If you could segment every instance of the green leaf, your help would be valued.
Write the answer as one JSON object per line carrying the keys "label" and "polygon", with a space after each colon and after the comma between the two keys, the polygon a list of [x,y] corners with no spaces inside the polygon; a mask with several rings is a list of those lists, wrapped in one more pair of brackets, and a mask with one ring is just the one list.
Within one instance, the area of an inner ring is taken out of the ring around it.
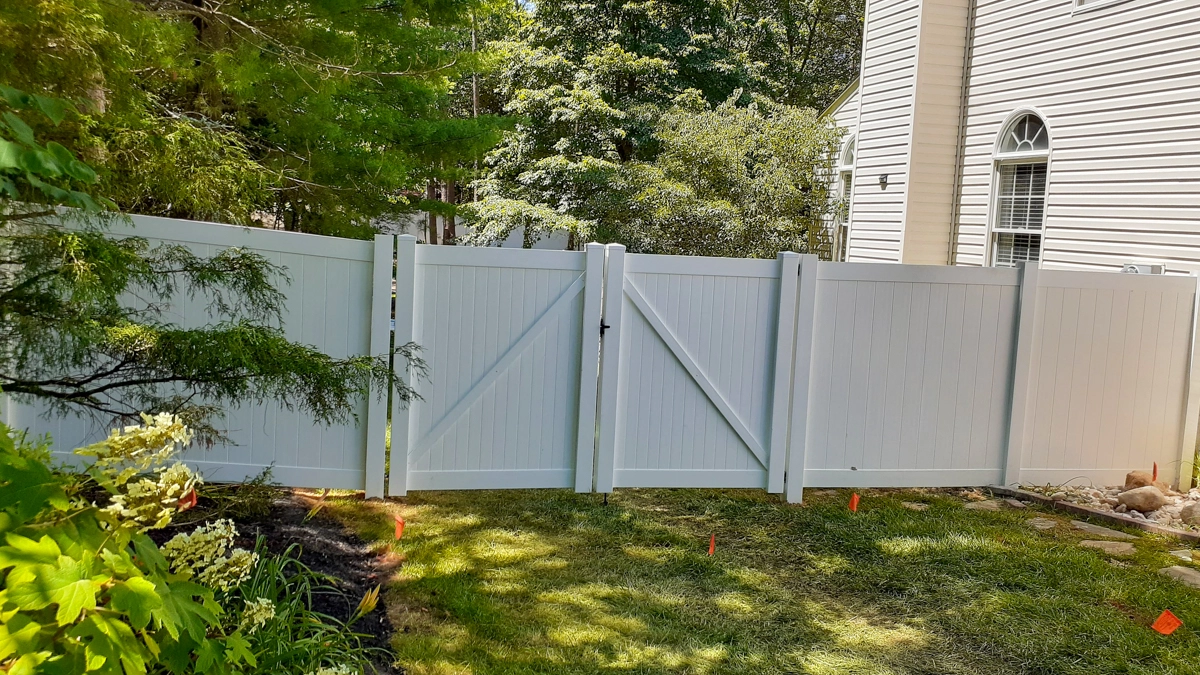
{"label": "green leaf", "polygon": [[27,172],[25,175],[26,180],[34,187],[38,189],[49,198],[62,202],[66,200],[70,194],[67,190],[62,189],[47,183],[37,178],[33,173]]}
{"label": "green leaf", "polygon": [[198,597],[205,599],[212,597],[212,591],[201,585],[188,581],[174,581],[169,584],[164,582],[156,583],[156,589],[162,601],[162,607],[152,610],[152,614],[173,639],[178,640],[183,633],[198,642],[205,639],[208,626],[217,622],[217,615],[194,599]]}
{"label": "green leaf", "polygon": [[27,106],[31,103],[32,97],[28,94],[20,90],[4,85],[0,85],[0,98],[2,98],[11,106],[15,108],[22,108]]}
{"label": "green leaf", "polygon": [[251,650],[249,641],[239,632],[235,633],[227,637],[225,641],[226,647],[226,656],[227,660],[232,666],[244,662],[253,667],[257,667],[257,662]]}
{"label": "green leaf", "polygon": [[60,479],[56,478],[44,464],[32,459],[3,453],[0,457],[0,496],[0,510],[14,509],[17,520],[24,522],[34,517],[48,506],[61,510],[69,509],[69,502]]}
{"label": "green leaf", "polygon": [[16,565],[53,565],[58,561],[61,551],[56,543],[48,536],[44,535],[36,541],[11,532],[4,536],[8,546],[0,547],[0,570]]}
{"label": "green leaf", "polygon": [[127,580],[117,582],[110,590],[110,608],[128,614],[130,618],[130,624],[136,629],[142,629],[148,624],[153,610],[161,608],[163,604],[153,583],[142,577],[134,577]]}
{"label": "green leaf", "polygon": [[22,614],[18,614],[4,622],[0,622],[0,662],[4,662],[9,657],[15,654],[25,654],[35,652],[38,644],[37,637],[42,628],[41,624]]}
{"label": "green leaf", "polygon": [[196,656],[196,670],[200,673],[206,673],[212,671],[216,665],[224,662],[224,651],[220,643],[215,640],[204,640],[197,651]]}
{"label": "green leaf", "polygon": [[18,141],[27,146],[37,146],[33,130],[18,116],[10,112],[4,112],[0,117],[8,126]]}
{"label": "green leaf", "polygon": [[69,102],[57,98],[34,95],[31,98],[38,109],[50,119],[55,126],[59,125],[66,115],[67,111],[73,108]]}
{"label": "green leaf", "polygon": [[15,143],[0,138],[0,170],[12,169],[21,167],[19,161],[22,148]]}
{"label": "green leaf", "polygon": [[18,159],[19,168],[38,176],[54,178],[62,175],[63,171],[59,164],[49,152],[36,148],[32,148],[22,151]]}
{"label": "green leaf", "polygon": [[100,583],[89,578],[87,567],[83,562],[65,558],[56,571],[46,579],[51,601],[58,604],[56,619],[60,626],[74,623],[84,610],[93,610],[97,607],[96,598]]}
{"label": "green leaf", "polygon": [[0,191],[8,195],[12,198],[15,199],[19,197],[19,193],[14,183],[8,179],[0,176]]}

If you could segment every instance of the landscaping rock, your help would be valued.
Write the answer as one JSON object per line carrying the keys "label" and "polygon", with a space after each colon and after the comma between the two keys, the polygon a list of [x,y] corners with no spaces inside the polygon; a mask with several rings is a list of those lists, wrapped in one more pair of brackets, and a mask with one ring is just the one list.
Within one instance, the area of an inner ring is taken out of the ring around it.
{"label": "landscaping rock", "polygon": [[1136,536],[1123,532],[1081,521],[1076,520],[1071,522],[1075,528],[1093,535],[1114,539],[1133,540],[1137,540]]}
{"label": "landscaping rock", "polygon": [[1154,485],[1154,480],[1152,474],[1144,471],[1132,471],[1127,474],[1124,485],[1124,490],[1130,490],[1142,487]]}
{"label": "landscaping rock", "polygon": [[1055,501],[1061,501],[1067,499],[1068,495],[1065,491],[1060,491],[1054,493],[1050,495],[1050,498]]}
{"label": "landscaping rock", "polygon": [[1120,542],[1097,540],[1086,540],[1080,542],[1080,546],[1099,550],[1109,555],[1122,556],[1133,555],[1136,551],[1133,545],[1127,542]]}
{"label": "landscaping rock", "polygon": [[1193,502],[1184,506],[1181,510],[1179,516],[1181,521],[1186,524],[1193,525],[1200,525],[1200,502]]}
{"label": "landscaping rock", "polygon": [[1171,555],[1180,559],[1181,560],[1189,562],[1193,561],[1193,554],[1192,550],[1184,549],[1177,550],[1169,551]]}
{"label": "landscaping rock", "polygon": [[1200,588],[1200,571],[1189,567],[1179,566],[1172,566],[1159,570],[1160,573],[1172,578],[1194,588]]}
{"label": "landscaping rock", "polygon": [[1026,504],[1016,499],[1010,499],[1005,499],[1003,502],[1013,508],[1026,508]]}
{"label": "landscaping rock", "polygon": [[972,510],[989,511],[994,512],[999,511],[1001,507],[1000,502],[993,500],[983,500],[985,501],[972,502],[964,505],[964,509]]}
{"label": "landscaping rock", "polygon": [[1118,497],[1119,502],[1129,509],[1143,513],[1154,511],[1167,504],[1167,498],[1159,488],[1150,485],[1122,492]]}
{"label": "landscaping rock", "polygon": [[902,506],[910,510],[917,511],[924,511],[928,509],[929,505],[924,503],[912,502],[904,501],[906,502],[902,502]]}
{"label": "landscaping rock", "polygon": [[1059,522],[1051,518],[1036,517],[1026,521],[1026,523],[1035,529],[1043,531],[1054,529]]}

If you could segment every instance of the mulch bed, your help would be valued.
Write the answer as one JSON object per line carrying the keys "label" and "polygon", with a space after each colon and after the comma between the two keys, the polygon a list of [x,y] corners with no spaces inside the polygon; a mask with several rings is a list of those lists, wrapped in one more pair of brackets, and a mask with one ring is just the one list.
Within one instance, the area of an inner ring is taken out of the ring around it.
{"label": "mulch bed", "polygon": [[[237,546],[253,550],[258,536],[264,536],[266,548],[272,553],[281,554],[291,545],[298,544],[303,549],[298,559],[314,571],[331,577],[330,584],[335,586],[342,594],[314,594],[313,609],[343,621],[347,620],[365,593],[384,581],[387,570],[385,563],[365,542],[334,519],[319,512],[306,522],[305,518],[315,501],[296,494],[285,493],[274,501],[270,513],[263,516],[246,518],[228,517],[237,524],[239,532]],[[386,655],[376,660],[378,675],[400,675],[405,671],[392,663],[389,641],[394,632],[381,594],[378,606],[352,626],[353,631],[368,636],[362,641],[368,646],[386,650]],[[161,544],[178,532],[190,532],[199,522],[193,522],[152,532],[151,536]],[[197,510],[202,510],[205,505],[202,501]]]}

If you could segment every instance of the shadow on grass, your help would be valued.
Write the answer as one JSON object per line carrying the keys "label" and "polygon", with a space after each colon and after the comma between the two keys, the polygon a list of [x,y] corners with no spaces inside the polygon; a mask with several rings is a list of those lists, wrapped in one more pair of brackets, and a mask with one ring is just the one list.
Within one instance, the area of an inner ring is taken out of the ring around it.
{"label": "shadow on grass", "polygon": [[[1164,541],[1144,537],[1132,563],[1115,563],[1075,544],[1081,538],[1064,526],[1046,535],[1023,525],[1032,510],[989,513],[962,510],[960,500],[943,495],[866,495],[857,515],[845,509],[846,492],[813,495],[804,508],[785,506],[757,492],[692,490],[662,491],[629,490],[616,493],[605,507],[597,497],[561,491],[419,493],[402,504],[338,502],[334,510],[365,536],[405,556],[389,595],[400,663],[413,675],[509,673],[1200,673],[1200,640],[1186,627],[1165,638],[1145,626],[1167,606],[1188,624],[1200,626],[1200,595],[1153,573],[1169,562]],[[402,542],[392,542],[391,514],[402,514],[409,523]],[[917,513],[900,507],[900,499],[929,501],[929,510]],[[716,555],[706,555],[710,534],[717,534]]]}

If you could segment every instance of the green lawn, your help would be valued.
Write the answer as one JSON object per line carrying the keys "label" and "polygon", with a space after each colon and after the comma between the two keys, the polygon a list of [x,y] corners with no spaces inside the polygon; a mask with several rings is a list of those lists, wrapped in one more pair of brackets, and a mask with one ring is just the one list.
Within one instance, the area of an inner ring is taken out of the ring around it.
{"label": "green lawn", "polygon": [[[1200,673],[1200,594],[1154,572],[1179,561],[1166,554],[1179,543],[1148,535],[1138,538],[1136,557],[1118,562],[1076,544],[1085,537],[1062,515],[1056,531],[1036,532],[1023,521],[1044,513],[1035,508],[989,513],[962,509],[963,500],[950,494],[865,493],[857,515],[846,510],[849,492],[808,491],[804,507],[787,506],[757,491],[623,490],[603,505],[599,496],[558,491],[417,493],[401,503],[336,500],[327,507],[381,547],[393,547],[405,560],[388,591],[399,661],[412,675],[550,673],[1148,673]],[[1147,627],[1164,608],[1171,608],[1186,624],[1169,637]],[[402,542],[392,543],[392,514],[403,514],[408,524]],[[919,513],[901,507],[901,500],[929,502],[930,509]],[[716,555],[707,556],[709,535],[717,534]]]}

